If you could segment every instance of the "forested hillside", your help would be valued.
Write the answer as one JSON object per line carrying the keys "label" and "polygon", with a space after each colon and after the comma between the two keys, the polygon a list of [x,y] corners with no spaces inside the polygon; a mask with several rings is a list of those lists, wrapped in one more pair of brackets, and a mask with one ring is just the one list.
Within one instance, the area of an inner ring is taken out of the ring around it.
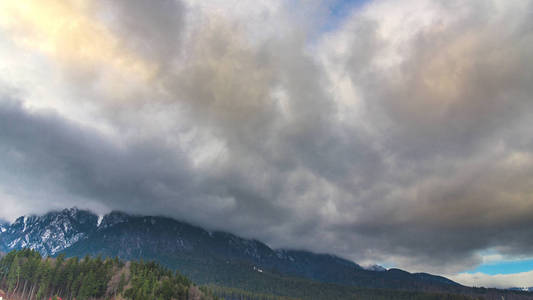
{"label": "forested hillside", "polygon": [[[55,258],[43,257],[36,251],[27,249],[10,251],[0,259],[0,294],[11,300],[35,300],[60,298],[82,300],[87,299],[127,299],[138,300],[142,299],[169,300],[254,300],[343,299],[406,300],[417,299],[434,300],[457,299],[461,300],[476,299],[501,299],[501,293],[492,294],[491,290],[478,290],[472,295],[461,295],[450,293],[438,293],[383,289],[371,289],[329,284],[298,278],[280,278],[258,283],[258,286],[250,287],[245,290],[215,285],[196,286],[190,279],[155,262],[135,261],[124,262],[116,258],[107,258],[86,256],[81,259],[76,257],[70,258],[60,255]],[[506,294],[505,299],[528,299],[527,293],[511,292]]]}
{"label": "forested hillside", "polygon": [[176,272],[172,272],[156,263],[152,262],[137,262],[125,263],[117,259],[92,258],[88,256],[82,259],[75,258],[65,259],[63,255],[56,258],[42,258],[38,252],[31,250],[11,251],[0,260],[0,286],[5,290],[8,299],[46,299],[57,297],[64,299],[169,299],[190,299],[192,294],[194,299],[211,299],[202,295],[198,290],[195,296],[190,280]]}

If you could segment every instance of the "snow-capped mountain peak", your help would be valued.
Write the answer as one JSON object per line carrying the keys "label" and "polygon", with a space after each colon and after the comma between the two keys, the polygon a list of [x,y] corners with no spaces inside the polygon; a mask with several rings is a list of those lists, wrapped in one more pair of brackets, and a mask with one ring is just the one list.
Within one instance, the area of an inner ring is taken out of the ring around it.
{"label": "snow-capped mountain peak", "polygon": [[365,267],[365,269],[371,271],[375,271],[380,272],[387,271],[387,269],[379,265],[375,264],[373,265],[372,265]]}
{"label": "snow-capped mountain peak", "polygon": [[68,247],[87,236],[87,235],[96,230],[97,216],[87,211],[72,208],[59,211],[51,212],[41,216],[32,215],[19,217],[10,225],[5,225],[0,229],[2,245],[0,245],[0,250],[8,251],[13,249],[28,248],[39,251],[42,255],[49,256],[54,254]]}
{"label": "snow-capped mountain peak", "polygon": [[130,216],[126,214],[121,212],[114,211],[104,216],[103,217],[98,223],[98,229],[103,229],[111,227],[118,224],[123,223],[127,221],[129,217]]}

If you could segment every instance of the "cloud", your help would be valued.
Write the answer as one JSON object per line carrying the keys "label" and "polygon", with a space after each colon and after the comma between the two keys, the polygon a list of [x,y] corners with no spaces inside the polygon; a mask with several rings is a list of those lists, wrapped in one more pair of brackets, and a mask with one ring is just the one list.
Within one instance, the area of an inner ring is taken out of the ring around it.
{"label": "cloud", "polygon": [[128,74],[128,83],[137,82],[143,83],[150,79],[154,74],[156,66],[152,65],[124,47],[118,37],[100,22],[89,15],[91,8],[85,1],[62,1],[48,0],[46,1],[29,1],[24,3],[17,1],[6,1],[1,4],[2,16],[4,30],[8,32],[16,43],[30,49],[36,49],[54,59],[67,71],[70,76],[75,76],[89,84],[88,80],[96,74],[106,74],[105,88],[117,94],[128,88],[115,83],[123,74]]}
{"label": "cloud", "polygon": [[508,288],[512,287],[527,288],[531,287],[533,284],[533,271],[528,271],[530,272],[526,272],[511,274],[502,274],[490,275],[482,273],[473,273],[475,274],[463,273],[449,276],[449,278],[466,286],[485,287]]}
{"label": "cloud", "polygon": [[[464,271],[482,262],[485,249],[492,249],[501,255],[529,255],[533,252],[531,189],[533,146],[530,139],[533,49],[531,7],[527,2],[479,1],[379,1],[370,2],[348,14],[338,28],[322,32],[294,11],[294,5],[283,1],[226,2],[160,1],[149,5],[142,1],[63,2],[37,3],[23,7],[11,1],[3,4],[11,13],[8,22],[0,23],[6,42],[0,44],[1,54],[16,54],[14,61],[0,66],[8,71],[1,75],[0,120],[0,150],[7,159],[1,162],[0,195],[10,204],[0,217],[12,219],[23,213],[40,213],[50,209],[76,205],[103,212],[114,209],[146,214],[164,214],[205,226],[264,240],[273,246],[299,248],[338,254],[364,264],[377,262],[414,271],[430,271],[445,274]],[[27,57],[49,72],[50,76],[37,75],[28,65]],[[321,2],[302,11],[310,16],[320,16]],[[66,23],[53,22],[61,14]]]}
{"label": "cloud", "polygon": [[130,50],[147,59],[160,62],[170,62],[179,50],[181,42],[185,16],[185,8],[183,2],[170,0],[161,1],[155,5],[152,3],[138,0],[130,1],[120,0],[122,1],[104,1],[97,3],[94,9],[98,12],[105,11],[106,15],[100,17],[109,27],[116,36],[123,36],[127,35],[127,39],[121,39],[120,43]]}

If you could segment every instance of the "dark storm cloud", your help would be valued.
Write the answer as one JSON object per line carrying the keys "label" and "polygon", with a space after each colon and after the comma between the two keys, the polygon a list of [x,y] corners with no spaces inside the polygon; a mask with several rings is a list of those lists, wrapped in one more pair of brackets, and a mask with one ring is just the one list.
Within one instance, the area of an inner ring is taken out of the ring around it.
{"label": "dark storm cloud", "polygon": [[[157,169],[158,159],[163,158],[164,146],[156,149],[148,144],[131,147],[112,142],[111,138],[102,135],[94,131],[88,130],[53,113],[27,112],[17,100],[3,101],[0,109],[2,126],[1,134],[4,157],[13,158],[4,160],[5,170],[17,169],[20,178],[29,180],[28,184],[36,189],[42,184],[57,184],[66,188],[72,193],[98,201],[117,201],[119,205],[144,203],[148,191],[153,188],[152,182],[159,182],[165,177],[174,178],[172,182],[161,183],[177,185],[184,181],[181,173],[187,164],[178,160],[166,160],[164,164],[170,169]],[[42,203],[41,211],[46,209],[46,203]],[[65,205],[68,205],[69,199],[63,199]],[[9,176],[4,172],[4,177]]]}
{"label": "dark storm cloud", "polygon": [[[244,12],[226,2],[213,5],[220,10],[171,1],[151,2],[103,2],[92,12],[110,28],[129,52],[129,59],[141,66],[155,66],[156,74],[129,86],[127,93],[98,89],[79,80],[64,79],[75,95],[98,109],[86,113],[96,124],[82,123],[52,110],[30,109],[24,97],[5,92],[0,104],[0,148],[2,152],[0,195],[19,201],[23,207],[6,216],[14,219],[16,211],[38,212],[75,204],[104,210],[118,209],[136,213],[168,215],[206,226],[264,240],[274,246],[302,248],[341,255],[363,263],[377,261],[415,270],[457,272],[481,262],[480,250],[492,249],[512,255],[531,255],[533,250],[532,221],[533,142],[531,138],[533,45],[530,5],[497,1],[427,1],[396,2],[378,0],[353,13],[340,28],[311,43],[307,38],[307,25],[295,24],[285,6],[269,1],[252,5]],[[106,68],[92,72],[95,83],[109,79]],[[266,24],[292,24],[273,34],[265,28]],[[120,73],[125,82],[136,74]],[[51,202],[41,200],[44,194],[55,199]],[[131,71],[119,64],[118,71]],[[108,59],[115,62],[115,52]]]}
{"label": "dark storm cloud", "polygon": [[[31,191],[25,200],[33,202],[33,211],[42,212],[50,209],[50,203],[39,200],[39,194],[49,191],[49,185],[62,187],[64,194],[62,199],[55,199],[55,206],[60,207],[72,205],[71,195],[76,195],[86,201],[101,203],[101,207],[154,214],[166,214],[164,210],[172,209],[172,214],[177,214],[182,218],[198,221],[186,216],[206,205],[220,210],[212,213],[223,215],[229,211],[224,211],[224,207],[217,207],[216,197],[226,197],[231,194],[246,201],[239,204],[239,210],[248,218],[256,218],[259,222],[263,218],[277,219],[275,216],[284,215],[265,200],[249,192],[245,185],[241,186],[238,178],[233,183],[231,179],[211,178],[209,174],[196,174],[175,146],[169,149],[160,138],[127,143],[117,142],[115,138],[103,135],[98,132],[64,119],[56,114],[44,112],[29,112],[21,106],[20,101],[4,98],[0,110],[0,137],[3,142],[1,148],[3,157],[2,176],[4,184],[9,183],[20,185],[24,188],[31,187]],[[219,224],[203,220],[212,226]],[[16,170],[15,179],[11,170]],[[80,200],[77,205],[85,206]],[[230,206],[230,213],[236,213]],[[10,191],[17,193],[17,188]]]}

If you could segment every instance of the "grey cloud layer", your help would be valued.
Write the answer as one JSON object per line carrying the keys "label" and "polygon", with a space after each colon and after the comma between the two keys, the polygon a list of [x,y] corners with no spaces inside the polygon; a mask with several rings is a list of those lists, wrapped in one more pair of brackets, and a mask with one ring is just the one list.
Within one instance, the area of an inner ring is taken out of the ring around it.
{"label": "grey cloud layer", "polygon": [[[531,137],[533,48],[531,5],[496,1],[415,1],[399,8],[394,1],[377,1],[356,12],[335,32],[327,33],[311,50],[300,25],[275,35],[254,39],[243,20],[204,11],[206,24],[187,23],[195,9],[172,1],[155,2],[146,16],[143,2],[109,2],[102,6],[112,17],[107,25],[123,37],[125,46],[159,67],[157,77],[128,101],[114,102],[77,81],[71,83],[74,89],[101,108],[101,117],[114,131],[111,135],[50,112],[31,111],[7,91],[0,102],[0,150],[3,155],[0,191],[23,202],[28,212],[43,212],[51,206],[68,206],[85,202],[90,206],[141,213],[169,215],[202,225],[264,240],[273,245],[331,252],[362,262],[379,261],[414,270],[456,272],[480,263],[479,251],[490,248],[512,255],[533,255],[532,213],[533,145]],[[430,12],[429,22],[413,12],[422,2]],[[278,11],[264,13],[274,19],[290,16],[281,4]],[[355,91],[354,95],[343,93],[339,77]],[[391,26],[397,20],[404,20],[406,28]],[[52,202],[42,200],[43,193],[56,199]]]}

